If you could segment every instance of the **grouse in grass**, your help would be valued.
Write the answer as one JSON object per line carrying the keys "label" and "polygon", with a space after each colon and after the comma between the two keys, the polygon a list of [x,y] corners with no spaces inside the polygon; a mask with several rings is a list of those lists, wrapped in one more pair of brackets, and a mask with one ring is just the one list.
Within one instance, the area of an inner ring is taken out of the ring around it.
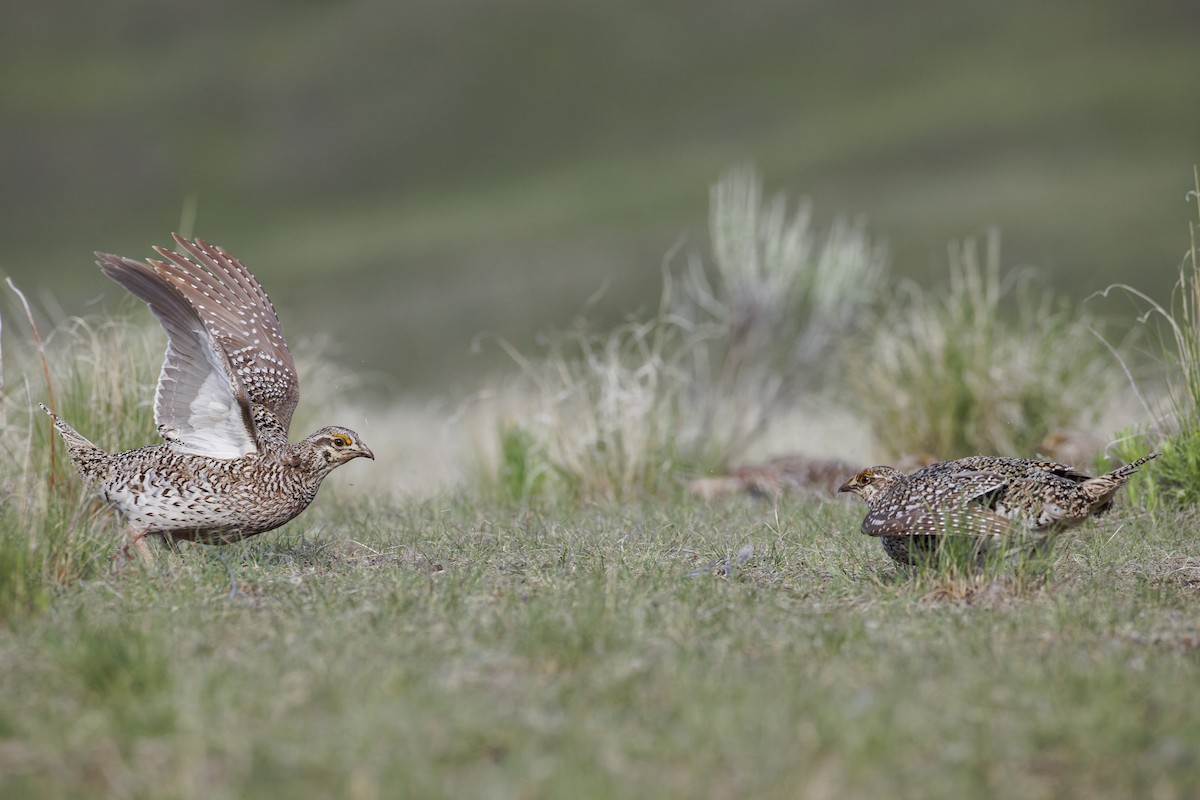
{"label": "grouse in grass", "polygon": [[838,491],[856,494],[866,502],[869,511],[861,526],[862,533],[880,538],[886,552],[896,561],[908,565],[935,552],[943,537],[954,535],[970,537],[980,555],[1001,547],[1007,553],[1034,550],[1055,534],[1111,509],[1114,495],[1138,468],[1160,454],[1153,453],[1096,478],[1059,462],[987,456],[976,456],[934,463],[909,475],[889,466],[865,468],[843,484]]}
{"label": "grouse in grass", "polygon": [[219,545],[275,529],[300,514],[313,500],[323,479],[335,468],[358,457],[375,458],[356,432],[339,426],[325,427],[297,442],[289,443],[288,430],[299,395],[297,374],[272,304],[256,279],[229,252],[198,239],[192,242],[176,234],[173,238],[181,252],[155,247],[161,259],[144,262],[97,252],[99,269],[148,305],[169,338],[155,394],[154,417],[163,443],[114,454],[99,449],[47,407],[78,471],[104,501],[116,510],[127,526],[128,544],[145,557],[147,534]]}

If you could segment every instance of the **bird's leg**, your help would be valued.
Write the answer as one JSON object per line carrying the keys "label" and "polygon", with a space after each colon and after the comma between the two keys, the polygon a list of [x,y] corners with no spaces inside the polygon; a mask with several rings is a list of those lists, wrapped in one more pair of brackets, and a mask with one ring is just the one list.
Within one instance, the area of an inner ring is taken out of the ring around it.
{"label": "bird's leg", "polygon": [[149,531],[141,530],[135,533],[131,532],[126,548],[132,547],[134,553],[139,561],[144,564],[149,564],[154,561],[154,557],[151,547],[146,538]]}
{"label": "bird's leg", "polygon": [[150,546],[146,539],[149,532],[148,528],[135,528],[131,526],[126,530],[125,542],[112,559],[112,570],[121,571],[132,562],[136,561],[144,565],[148,565],[154,562],[154,556]]}

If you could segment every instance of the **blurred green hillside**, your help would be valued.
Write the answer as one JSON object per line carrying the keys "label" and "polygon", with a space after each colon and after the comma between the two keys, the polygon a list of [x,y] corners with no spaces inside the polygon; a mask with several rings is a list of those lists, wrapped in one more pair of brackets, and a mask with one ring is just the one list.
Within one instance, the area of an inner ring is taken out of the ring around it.
{"label": "blurred green hillside", "polygon": [[0,36],[0,267],[27,289],[50,294],[69,314],[118,308],[124,294],[90,266],[93,249],[144,257],[196,207],[194,233],[228,247],[262,278],[292,339],[328,330],[343,355],[386,390],[424,392],[464,385],[491,362],[467,354],[473,335],[486,330],[525,343],[537,330],[565,323],[602,284],[610,286],[596,313],[614,315],[655,302],[661,257],[686,234],[688,247],[703,251],[709,185],[732,164],[754,162],[769,188],[814,198],[819,218],[862,213],[891,250],[893,270],[930,282],[943,278],[946,241],[1001,226],[1007,264],[1035,263],[1078,297],[1121,279],[1165,295],[1184,250],[1192,165],[1200,160],[1200,5],[1193,0],[893,4],[878,2],[542,2],[186,2],[49,2],[7,5]]}

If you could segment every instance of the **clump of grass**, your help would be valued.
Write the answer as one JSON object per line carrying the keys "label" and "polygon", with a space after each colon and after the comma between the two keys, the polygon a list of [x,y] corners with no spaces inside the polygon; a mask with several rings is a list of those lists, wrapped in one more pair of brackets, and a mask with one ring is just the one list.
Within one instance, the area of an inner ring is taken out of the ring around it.
{"label": "clump of grass", "polygon": [[534,358],[507,348],[520,367],[528,409],[502,429],[501,470],[506,474],[547,476],[535,482],[504,480],[507,491],[524,492],[559,485],[576,497],[620,499],[674,488],[680,474],[721,468],[745,452],[776,418],[813,385],[829,358],[871,299],[883,270],[883,252],[869,241],[861,224],[837,223],[824,238],[815,233],[808,206],[791,212],[784,197],[765,200],[755,174],[737,169],[713,186],[709,226],[713,252],[711,266],[694,256],[680,273],[668,258],[659,306],[651,319],[631,319],[609,331],[595,331],[583,323],[568,331],[551,334],[546,353]]}
{"label": "clump of grass", "polygon": [[902,287],[853,358],[850,374],[859,415],[869,424],[880,444],[896,456],[924,452],[945,459],[980,453],[1031,455],[1049,431],[1083,428],[1096,422],[1110,388],[1111,358],[1091,331],[1098,323],[1089,313],[1056,298],[1028,272],[1001,272],[998,235],[990,235],[983,256],[976,241],[950,247],[950,284],[945,290],[928,290],[909,284]]}
{"label": "clump of grass", "polygon": [[549,477],[548,470],[539,442],[523,427],[511,422],[503,426],[500,436],[499,488],[502,496],[512,501],[541,494]]}
{"label": "clump of grass", "polygon": [[0,621],[46,606],[55,591],[95,573],[105,565],[117,543],[117,526],[109,516],[94,514],[95,504],[86,498],[63,447],[37,402],[53,402],[57,410],[102,448],[121,449],[145,443],[153,431],[150,400],[161,352],[149,330],[119,321],[72,319],[60,323],[43,340],[37,334],[32,314],[25,314],[29,327],[19,334],[10,314],[4,345],[4,381],[0,391],[0,496]]}
{"label": "clump of grass", "polygon": [[676,446],[688,379],[678,360],[685,329],[662,313],[649,323],[630,322],[602,334],[582,327],[553,336],[546,356],[536,361],[508,348],[521,367],[522,393],[529,407],[518,421],[507,422],[501,431],[501,488],[512,499],[527,497],[555,486],[575,497],[587,499],[623,499],[665,489],[682,461]]}
{"label": "clump of grass", "polygon": [[1126,492],[1152,506],[1190,507],[1200,504],[1200,241],[1200,167],[1194,170],[1195,189],[1188,196],[1197,203],[1197,221],[1189,223],[1190,247],[1185,255],[1170,303],[1164,306],[1130,285],[1118,284],[1105,291],[1119,290],[1147,306],[1139,321],[1153,330],[1158,345],[1155,360],[1162,366],[1160,382],[1166,413],[1154,414],[1144,391],[1137,391],[1147,408],[1150,423],[1123,436],[1115,450],[1119,458],[1131,460],[1155,449],[1162,450],[1162,456],[1140,471]]}

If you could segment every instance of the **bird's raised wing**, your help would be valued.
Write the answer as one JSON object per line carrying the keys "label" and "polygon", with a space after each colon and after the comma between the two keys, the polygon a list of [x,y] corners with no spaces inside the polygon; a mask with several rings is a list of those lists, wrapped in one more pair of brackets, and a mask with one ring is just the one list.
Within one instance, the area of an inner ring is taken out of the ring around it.
{"label": "bird's raised wing", "polygon": [[102,271],[148,305],[168,335],[168,343],[155,395],[155,421],[162,436],[178,451],[220,458],[234,458],[256,451],[257,443],[249,400],[241,383],[235,378],[232,366],[221,345],[214,337],[192,303],[156,269],[135,260],[97,252],[97,263]]}
{"label": "bird's raised wing", "polygon": [[192,305],[207,329],[219,343],[251,403],[270,412],[281,427],[284,440],[299,397],[299,384],[293,360],[283,336],[275,309],[259,283],[239,261],[223,249],[198,239],[193,242],[173,233],[174,240],[187,255],[161,248],[154,250],[167,261],[148,260],[149,264]]}

